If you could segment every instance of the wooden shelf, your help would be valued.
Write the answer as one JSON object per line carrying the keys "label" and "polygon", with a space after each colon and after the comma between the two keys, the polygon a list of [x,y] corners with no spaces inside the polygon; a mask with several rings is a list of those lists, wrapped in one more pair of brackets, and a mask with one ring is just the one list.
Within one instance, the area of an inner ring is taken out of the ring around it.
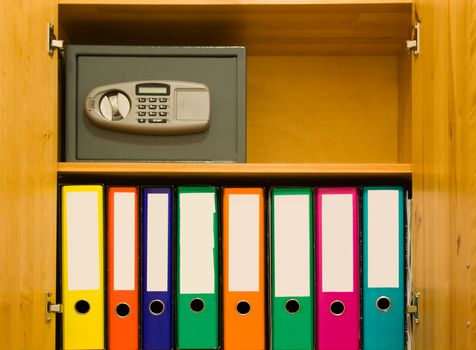
{"label": "wooden shelf", "polygon": [[258,177],[275,178],[307,178],[338,177],[342,178],[355,177],[398,177],[410,179],[412,174],[411,165],[406,163],[398,164],[289,164],[227,163],[104,163],[82,162],[75,163],[65,162],[59,162],[57,171],[59,175],[88,175],[146,177],[150,176],[195,178],[199,177],[216,178],[226,178],[241,177],[254,178]]}
{"label": "wooden shelf", "polygon": [[132,0],[58,0],[59,5],[66,4],[76,4],[80,5],[87,4],[115,4],[119,5],[124,4],[129,5],[133,4],[140,5],[146,4],[155,5],[219,5],[223,6],[232,5],[300,5],[345,5],[364,4],[368,5],[397,4],[411,4],[413,0],[140,0],[136,1]]}
{"label": "wooden shelf", "polygon": [[159,45],[242,45],[247,47],[248,55],[339,55],[343,54],[370,55],[392,55],[402,51],[405,40],[411,35],[411,14],[412,4],[410,0],[387,1],[383,0],[321,0],[295,1],[289,0],[259,1],[217,0],[204,1],[182,0],[178,1],[168,0],[59,0],[60,36],[75,44]]}

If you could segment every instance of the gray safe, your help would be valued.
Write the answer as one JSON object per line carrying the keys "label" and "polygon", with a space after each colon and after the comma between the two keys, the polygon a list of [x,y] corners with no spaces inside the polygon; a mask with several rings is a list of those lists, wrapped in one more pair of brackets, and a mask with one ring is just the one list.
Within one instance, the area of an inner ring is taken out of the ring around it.
{"label": "gray safe", "polygon": [[99,161],[132,162],[142,161],[242,162],[246,162],[246,55],[244,47],[152,47],[71,45],[66,47],[66,111],[64,140],[66,161]]}

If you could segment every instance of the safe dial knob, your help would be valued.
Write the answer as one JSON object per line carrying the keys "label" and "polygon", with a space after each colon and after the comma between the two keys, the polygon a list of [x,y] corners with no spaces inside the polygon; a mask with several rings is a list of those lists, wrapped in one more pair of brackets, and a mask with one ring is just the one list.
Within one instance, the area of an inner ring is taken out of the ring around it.
{"label": "safe dial knob", "polygon": [[117,121],[121,120],[126,117],[130,110],[130,102],[126,95],[122,93],[117,91],[113,91],[105,94],[102,98],[100,102],[100,111],[103,117],[108,120],[113,121]]}

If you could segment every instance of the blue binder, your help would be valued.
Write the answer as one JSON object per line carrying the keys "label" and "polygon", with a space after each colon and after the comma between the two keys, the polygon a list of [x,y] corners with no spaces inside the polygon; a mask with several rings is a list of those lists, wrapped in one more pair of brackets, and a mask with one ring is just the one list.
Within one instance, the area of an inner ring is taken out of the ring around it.
{"label": "blue binder", "polygon": [[363,192],[363,284],[363,350],[404,350],[404,318],[405,314],[404,301],[404,198],[403,187],[364,187]]}
{"label": "blue binder", "polygon": [[144,188],[142,192],[142,300],[142,345],[144,350],[170,350],[173,346],[172,323],[172,259],[172,188]]}

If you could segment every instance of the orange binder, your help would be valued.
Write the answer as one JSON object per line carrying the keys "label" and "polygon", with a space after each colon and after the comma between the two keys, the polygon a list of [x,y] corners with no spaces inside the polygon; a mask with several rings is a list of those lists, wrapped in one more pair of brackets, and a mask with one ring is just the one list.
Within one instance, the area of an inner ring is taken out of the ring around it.
{"label": "orange binder", "polygon": [[224,348],[229,350],[238,349],[251,349],[256,350],[265,349],[265,301],[264,278],[265,245],[264,232],[264,201],[263,188],[225,188],[223,192],[223,274],[224,277],[223,292],[224,332]]}
{"label": "orange binder", "polygon": [[108,336],[109,350],[131,350],[139,348],[138,340],[139,314],[138,291],[138,200],[137,187],[110,187],[108,191],[108,301]]}

